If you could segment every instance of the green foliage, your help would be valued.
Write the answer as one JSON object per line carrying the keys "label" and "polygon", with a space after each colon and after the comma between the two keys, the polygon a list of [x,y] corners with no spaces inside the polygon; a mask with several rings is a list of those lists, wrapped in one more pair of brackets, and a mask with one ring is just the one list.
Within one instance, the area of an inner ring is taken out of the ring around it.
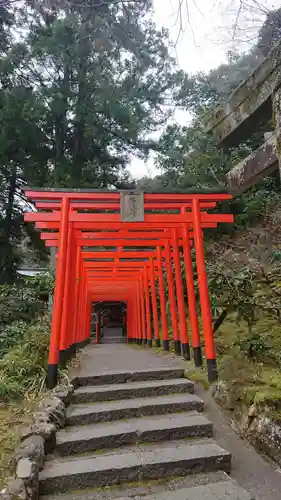
{"label": "green foliage", "polygon": [[23,282],[19,281],[15,284],[11,285],[0,285],[0,330],[2,325],[9,324],[16,320],[22,320],[30,323],[36,320],[37,315],[46,311],[48,296],[53,289],[54,283],[54,277],[50,274],[46,273],[45,275],[25,279]]}
{"label": "green foliage", "polygon": [[26,329],[21,342],[10,349],[0,362],[0,400],[4,401],[22,397],[29,391],[38,391],[43,386],[46,372],[49,341],[49,332],[50,326],[47,318],[43,318],[35,325]]}
{"label": "green foliage", "polygon": [[[192,121],[189,126],[169,125],[164,131],[158,144],[156,163],[162,172],[162,185],[175,189],[198,188],[211,188],[222,189],[226,188],[226,174],[235,165],[246,157],[260,145],[265,131],[272,128],[272,124],[265,122],[259,129],[246,143],[225,150],[217,147],[212,135],[206,133],[202,126],[202,114],[209,110],[214,108],[217,103],[226,99],[230,94],[251,72],[263,59],[259,47],[254,47],[248,54],[229,54],[227,63],[222,65],[206,74],[200,73],[193,75],[183,75],[182,85],[177,96],[178,102],[192,114]],[[235,225],[227,228],[221,225],[216,231],[212,230],[212,234],[216,235],[222,232],[244,229],[261,218],[280,197],[280,181],[277,175],[273,174],[245,193],[240,197],[222,205],[225,210],[235,214]],[[161,181],[161,176],[157,176],[154,184],[158,187]],[[267,24],[266,31],[269,29]]]}
{"label": "green foliage", "polygon": [[34,317],[42,308],[42,304],[37,299],[34,292],[31,288],[27,288],[16,285],[0,285],[0,324],[7,324],[19,319],[27,321],[31,321]]}
{"label": "green foliage", "polygon": [[224,101],[241,82],[248,77],[252,70],[258,66],[262,62],[263,58],[259,51],[254,48],[247,53],[238,54],[228,52],[228,59],[226,63],[222,64],[208,73],[200,72],[194,75],[184,75],[182,87],[180,89],[177,96],[179,103],[195,115],[199,116],[208,110],[215,107],[219,101]]}
{"label": "green foliage", "polygon": [[250,331],[252,326],[258,318],[258,311],[254,296],[254,293],[256,286],[254,279],[254,274],[248,267],[242,270],[236,269],[235,276],[227,266],[222,266],[214,265],[209,267],[209,289],[211,300],[211,305],[214,313],[221,308],[226,309],[229,313],[234,312],[237,314],[237,320],[245,320],[247,323]]}
{"label": "green foliage", "polygon": [[246,229],[252,225],[250,224],[255,224],[278,206],[280,195],[279,179],[275,177],[267,177],[261,181],[258,185],[248,190],[246,194],[233,200],[232,205],[232,209],[235,216],[235,225],[237,229]]}
{"label": "green foliage", "polygon": [[249,363],[248,357],[237,348],[235,349],[231,349],[228,354],[224,356],[219,365],[220,375],[221,379],[226,382],[230,393],[235,399],[237,401],[243,401],[246,396],[248,387],[257,386],[261,383],[261,366],[256,363]]}
{"label": "green foliage", "polygon": [[20,345],[25,337],[30,325],[37,323],[39,317],[46,312],[47,302],[49,297],[49,293],[52,292],[54,285],[54,278],[52,274],[47,274],[34,277],[28,277],[22,282],[12,285],[0,285],[0,360],[14,345]]}
{"label": "green foliage", "polygon": [[[27,207],[22,190],[25,185],[40,186],[99,188],[131,188],[135,184],[126,168],[132,154],[146,159],[150,150],[156,148],[156,141],[146,138],[164,124],[171,113],[165,105],[168,99],[172,105],[183,80],[183,72],[178,71],[174,60],[169,54],[169,39],[166,30],[157,30],[152,21],[152,2],[111,2],[89,8],[88,2],[84,0],[77,2],[60,2],[55,6],[45,0],[17,2],[6,2],[0,8],[0,194],[5,204],[0,210],[0,235],[1,239],[0,282],[14,281],[16,269],[24,255],[19,247],[26,229],[23,225],[22,210]],[[33,237],[35,248],[39,247],[39,240]],[[24,33],[19,43],[17,33]]]}
{"label": "green foliage", "polygon": [[20,342],[23,338],[25,333],[28,326],[26,322],[20,320],[18,321],[14,321],[13,323],[5,325],[0,331],[0,359],[7,353],[9,349]]}
{"label": "green foliage", "polygon": [[264,56],[266,56],[274,44],[275,44],[280,40],[281,22],[281,9],[268,11],[266,14],[266,19],[261,28],[259,32],[258,48],[260,49]]}
{"label": "green foliage", "polygon": [[268,339],[256,331],[251,333],[247,338],[237,338],[233,343],[233,347],[237,346],[241,352],[245,354],[250,360],[263,361],[265,357],[269,352],[271,347]]}
{"label": "green foliage", "polygon": [[46,272],[46,273],[30,277],[25,277],[24,281],[26,286],[32,288],[34,293],[39,300],[45,300],[49,298],[49,294],[53,292],[55,283],[55,277],[54,273],[50,272]]}

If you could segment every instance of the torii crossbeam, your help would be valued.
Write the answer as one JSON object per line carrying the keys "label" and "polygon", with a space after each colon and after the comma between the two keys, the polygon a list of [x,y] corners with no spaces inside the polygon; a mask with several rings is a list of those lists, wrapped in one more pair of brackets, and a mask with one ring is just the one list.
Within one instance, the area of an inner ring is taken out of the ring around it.
{"label": "torii crossbeam", "polygon": [[[38,190],[28,189],[24,192],[29,200],[34,203],[37,211],[26,213],[24,217],[26,222],[34,222],[47,246],[57,248],[56,278],[48,365],[47,386],[52,389],[57,383],[58,366],[74,353],[76,348],[90,341],[92,310],[93,304],[102,301],[114,301],[123,302],[127,304],[126,321],[127,341],[142,344],[162,346],[169,351],[172,340],[175,353],[189,360],[191,344],[196,367],[202,365],[201,345],[204,345],[209,381],[217,380],[216,358],[204,255],[203,228],[217,227],[217,223],[233,223],[233,215],[214,212],[218,202],[231,199],[231,195],[224,193],[140,193],[141,205],[133,199],[136,193],[129,193],[137,214],[135,220],[131,212],[124,220],[124,207],[122,200],[126,199],[126,193],[115,191],[98,191],[47,189]],[[195,251],[200,308],[197,304],[191,253],[191,246]],[[202,317],[203,343],[199,334],[198,314]],[[166,301],[168,305],[171,321],[171,335],[169,331]],[[182,277],[182,267],[185,267],[185,285]],[[188,331],[187,315],[190,323],[190,336]],[[187,303],[183,292],[186,285]],[[96,343],[100,339],[97,332]],[[167,285],[167,298],[165,291]]]}

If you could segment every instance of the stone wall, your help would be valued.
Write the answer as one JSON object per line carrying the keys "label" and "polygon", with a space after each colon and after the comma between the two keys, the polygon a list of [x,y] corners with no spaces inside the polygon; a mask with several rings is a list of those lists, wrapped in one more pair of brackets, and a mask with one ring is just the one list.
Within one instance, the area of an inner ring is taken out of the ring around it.
{"label": "stone wall", "polygon": [[226,384],[221,381],[213,388],[213,396],[217,403],[226,409],[232,411],[232,426],[241,437],[245,438],[259,451],[263,452],[275,461],[281,466],[281,425],[272,418],[272,409],[265,407],[260,407],[254,403],[249,407],[242,405],[237,407],[237,402],[231,396]]}
{"label": "stone wall", "polygon": [[45,454],[50,453],[54,450],[56,443],[56,431],[64,427],[65,421],[65,414],[66,408],[70,401],[71,396],[74,389],[73,385],[58,385],[55,390],[42,400],[33,417],[33,422],[29,425],[21,428],[20,433],[21,441],[14,454],[14,473],[7,486],[0,493],[2,500],[37,500],[39,487],[39,472],[43,467]]}

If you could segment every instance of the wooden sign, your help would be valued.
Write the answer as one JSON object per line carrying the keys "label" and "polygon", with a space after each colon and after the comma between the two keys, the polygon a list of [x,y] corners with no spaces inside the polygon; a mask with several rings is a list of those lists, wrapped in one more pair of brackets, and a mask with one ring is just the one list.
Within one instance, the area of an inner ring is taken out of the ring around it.
{"label": "wooden sign", "polygon": [[120,193],[121,221],[126,222],[144,222],[144,196],[143,192],[137,191],[121,191]]}

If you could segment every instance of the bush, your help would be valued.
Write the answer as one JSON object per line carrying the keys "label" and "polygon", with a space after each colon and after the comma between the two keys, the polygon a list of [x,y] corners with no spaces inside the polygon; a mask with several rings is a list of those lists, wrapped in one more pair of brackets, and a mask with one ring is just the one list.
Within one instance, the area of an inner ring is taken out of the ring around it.
{"label": "bush", "polygon": [[263,361],[265,357],[269,352],[271,347],[267,340],[263,335],[258,332],[253,332],[247,337],[243,339],[239,338],[233,342],[233,346],[237,346],[243,354],[245,354],[249,359],[259,361]]}
{"label": "bush", "polygon": [[27,323],[21,320],[15,321],[11,324],[6,325],[1,329],[0,334],[0,358],[7,353],[9,349],[21,341],[28,327]]}
{"label": "bush", "polygon": [[261,384],[260,383],[260,366],[255,363],[250,363],[247,357],[240,351],[232,348],[226,356],[222,360],[219,367],[221,380],[226,381],[230,394],[238,401],[243,401],[249,387]]}
{"label": "bush", "polygon": [[10,349],[0,362],[0,400],[5,401],[22,397],[27,391],[38,391],[43,387],[46,373],[49,342],[49,335],[50,327],[48,318],[44,317],[38,324],[30,327],[25,332],[21,342]]}
{"label": "bush", "polygon": [[19,281],[12,285],[0,285],[0,326],[12,323],[14,321],[22,320],[29,322],[34,321],[34,320],[38,314],[42,314],[46,311],[48,298],[49,294],[52,290],[54,285],[54,279],[52,275],[48,273],[44,274],[46,275],[23,279],[24,281]]}

